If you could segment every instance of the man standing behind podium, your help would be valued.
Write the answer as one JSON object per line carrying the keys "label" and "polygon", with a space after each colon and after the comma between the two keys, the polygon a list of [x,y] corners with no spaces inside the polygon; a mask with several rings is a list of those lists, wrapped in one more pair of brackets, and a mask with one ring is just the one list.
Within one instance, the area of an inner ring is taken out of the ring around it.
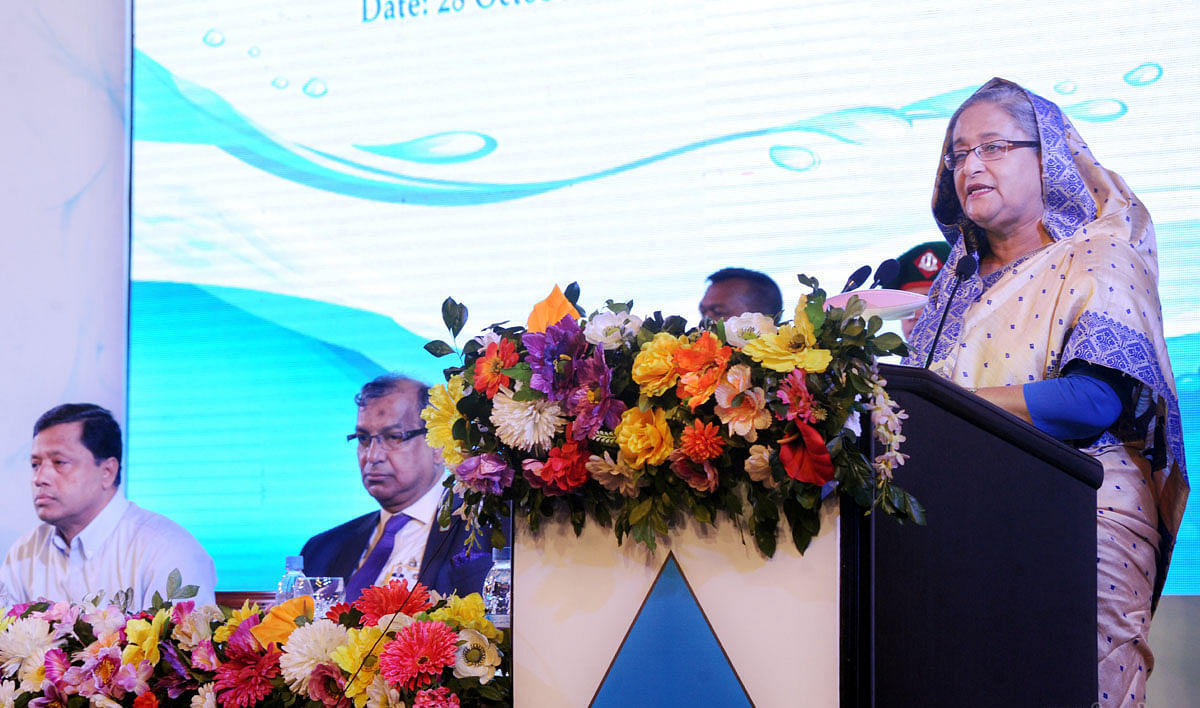
{"label": "man standing behind podium", "polygon": [[418,578],[423,585],[440,592],[463,595],[480,591],[491,564],[490,546],[466,550],[467,528],[457,516],[449,530],[441,530],[436,519],[444,490],[442,483],[445,473],[440,453],[426,445],[424,423],[419,414],[428,402],[428,388],[416,380],[387,373],[366,384],[355,398],[358,407],[357,426],[347,440],[355,442],[363,486],[382,508],[312,537],[302,549],[306,576],[342,576],[346,583],[346,601],[353,602],[365,587],[385,583],[394,578],[406,578],[411,586]]}
{"label": "man standing behind podium", "polygon": [[141,508],[119,494],[122,452],[121,430],[109,411],[91,403],[60,405],[44,413],[35,424],[31,458],[34,511],[43,522],[12,545],[0,573],[0,589],[7,592],[12,603],[41,599],[78,602],[104,591],[101,601],[107,601],[115,592],[132,589],[130,611],[148,608],[156,591],[166,599],[167,579],[172,570],[179,569],[184,585],[197,585],[196,604],[214,604],[215,568],[210,556],[185,529],[164,516]]}

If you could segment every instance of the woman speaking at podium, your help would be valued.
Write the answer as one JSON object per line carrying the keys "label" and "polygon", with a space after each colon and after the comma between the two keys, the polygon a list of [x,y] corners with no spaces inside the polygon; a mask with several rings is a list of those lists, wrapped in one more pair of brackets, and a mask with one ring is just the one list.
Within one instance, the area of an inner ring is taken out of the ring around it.
{"label": "woman speaking at podium", "polygon": [[1145,682],[1154,662],[1147,640],[1152,608],[1160,593],[1188,493],[1179,407],[1163,335],[1154,231],[1149,212],[1118,175],[1102,168],[1058,106],[1010,82],[994,78],[967,99],[950,120],[936,177],[932,212],[953,250],[931,290],[930,301],[911,336],[909,364],[923,365],[1055,436],[1077,446],[1103,463],[1104,479],[1097,496],[1099,701],[1102,706],[1135,705],[1145,700]]}

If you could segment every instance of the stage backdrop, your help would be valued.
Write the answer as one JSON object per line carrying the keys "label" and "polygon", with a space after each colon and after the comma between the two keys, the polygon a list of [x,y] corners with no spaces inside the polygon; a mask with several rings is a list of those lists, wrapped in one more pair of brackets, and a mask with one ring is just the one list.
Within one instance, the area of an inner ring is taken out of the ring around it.
{"label": "stage backdrop", "polygon": [[[961,3],[697,2],[693,0],[295,0],[280,2],[145,0],[135,13],[130,420],[130,497],[187,525],[216,557],[222,588],[267,588],[310,535],[376,507],[360,486],[354,451],[343,439],[355,427],[354,393],[366,379],[391,369],[438,382],[442,365],[419,349],[423,339],[442,336],[439,303],[450,295],[472,308],[468,329],[523,317],[554,285],[578,281],[588,310],[611,298],[693,317],[708,274],[725,265],[761,269],[779,281],[789,304],[803,293],[794,274],[806,272],[835,289],[858,264],[876,264],[938,234],[928,209],[946,119],[963,98],[993,75],[1015,80],[1062,105],[1105,166],[1120,172],[1149,207],[1158,228],[1165,315],[1190,451],[1200,451],[1200,296],[1192,284],[1200,259],[1200,123],[1200,44],[1194,41],[1200,9],[1193,1],[1138,7],[1104,0],[1074,9],[1060,3],[1015,2],[986,11]],[[1168,593],[1200,593],[1200,517],[1194,504],[1180,538]]]}

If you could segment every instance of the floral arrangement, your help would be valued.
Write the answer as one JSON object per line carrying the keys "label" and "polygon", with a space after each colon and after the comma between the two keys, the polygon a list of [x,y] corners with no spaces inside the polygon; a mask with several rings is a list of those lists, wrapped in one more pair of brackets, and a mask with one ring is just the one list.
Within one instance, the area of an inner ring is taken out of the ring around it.
{"label": "floral arrangement", "polygon": [[[150,610],[129,614],[118,605],[91,600],[75,605],[43,601],[16,605],[0,617],[0,702],[3,708],[79,708],[83,706],[149,708],[165,705],[195,708],[249,708],[253,706],[305,706],[312,708],[433,708],[511,705],[511,655],[503,633],[486,618],[480,595],[440,597],[418,584],[410,590],[406,581],[395,580],[386,586],[367,588],[353,606],[343,603],[314,619],[312,596],[296,598],[267,610],[247,602],[237,609],[157,599]],[[167,597],[178,597],[179,579],[175,574]]]}
{"label": "floral arrangement", "polygon": [[[536,305],[526,327],[493,324],[458,350],[454,343],[465,325],[468,308],[448,298],[441,313],[453,342],[431,341],[425,348],[437,357],[459,352],[461,364],[445,369],[447,382],[434,387],[421,417],[427,422],[427,438],[455,473],[447,482],[464,501],[459,511],[478,529],[491,527],[494,547],[505,543],[501,529],[510,507],[536,532],[544,520],[562,512],[579,534],[588,519],[613,528],[619,544],[627,535],[651,548],[686,516],[713,525],[720,514],[747,526],[759,550],[772,557],[784,517],[796,548],[802,553],[820,529],[820,504],[831,492],[851,497],[866,511],[878,508],[898,519],[924,523],[924,510],[910,494],[893,484],[893,470],[903,463],[901,421],[906,417],[889,398],[874,363],[878,355],[907,353],[900,337],[880,331],[882,320],[864,316],[865,303],[853,297],[844,308],[825,308],[825,294],[815,279],[798,276],[812,291],[796,307],[790,323],[753,313],[689,328],[682,317],[634,316],[632,302],[612,302],[588,316],[576,304],[580,290],[573,284]],[[883,451],[872,460],[863,453],[859,439],[864,417]],[[442,508],[442,523],[449,522],[450,506]]]}

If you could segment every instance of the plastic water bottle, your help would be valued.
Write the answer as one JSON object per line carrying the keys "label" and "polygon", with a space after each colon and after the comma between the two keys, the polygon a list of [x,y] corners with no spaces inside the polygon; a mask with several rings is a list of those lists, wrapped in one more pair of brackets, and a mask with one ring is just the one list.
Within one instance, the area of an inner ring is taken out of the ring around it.
{"label": "plastic water bottle", "polygon": [[511,548],[492,549],[493,564],[485,578],[483,588],[483,594],[486,616],[498,629],[508,629],[511,624],[511,581],[512,577],[511,560]]}
{"label": "plastic water bottle", "polygon": [[285,562],[285,572],[278,584],[275,600],[276,605],[296,597],[299,591],[303,594],[302,587],[306,578],[303,572],[303,556],[287,556]]}

